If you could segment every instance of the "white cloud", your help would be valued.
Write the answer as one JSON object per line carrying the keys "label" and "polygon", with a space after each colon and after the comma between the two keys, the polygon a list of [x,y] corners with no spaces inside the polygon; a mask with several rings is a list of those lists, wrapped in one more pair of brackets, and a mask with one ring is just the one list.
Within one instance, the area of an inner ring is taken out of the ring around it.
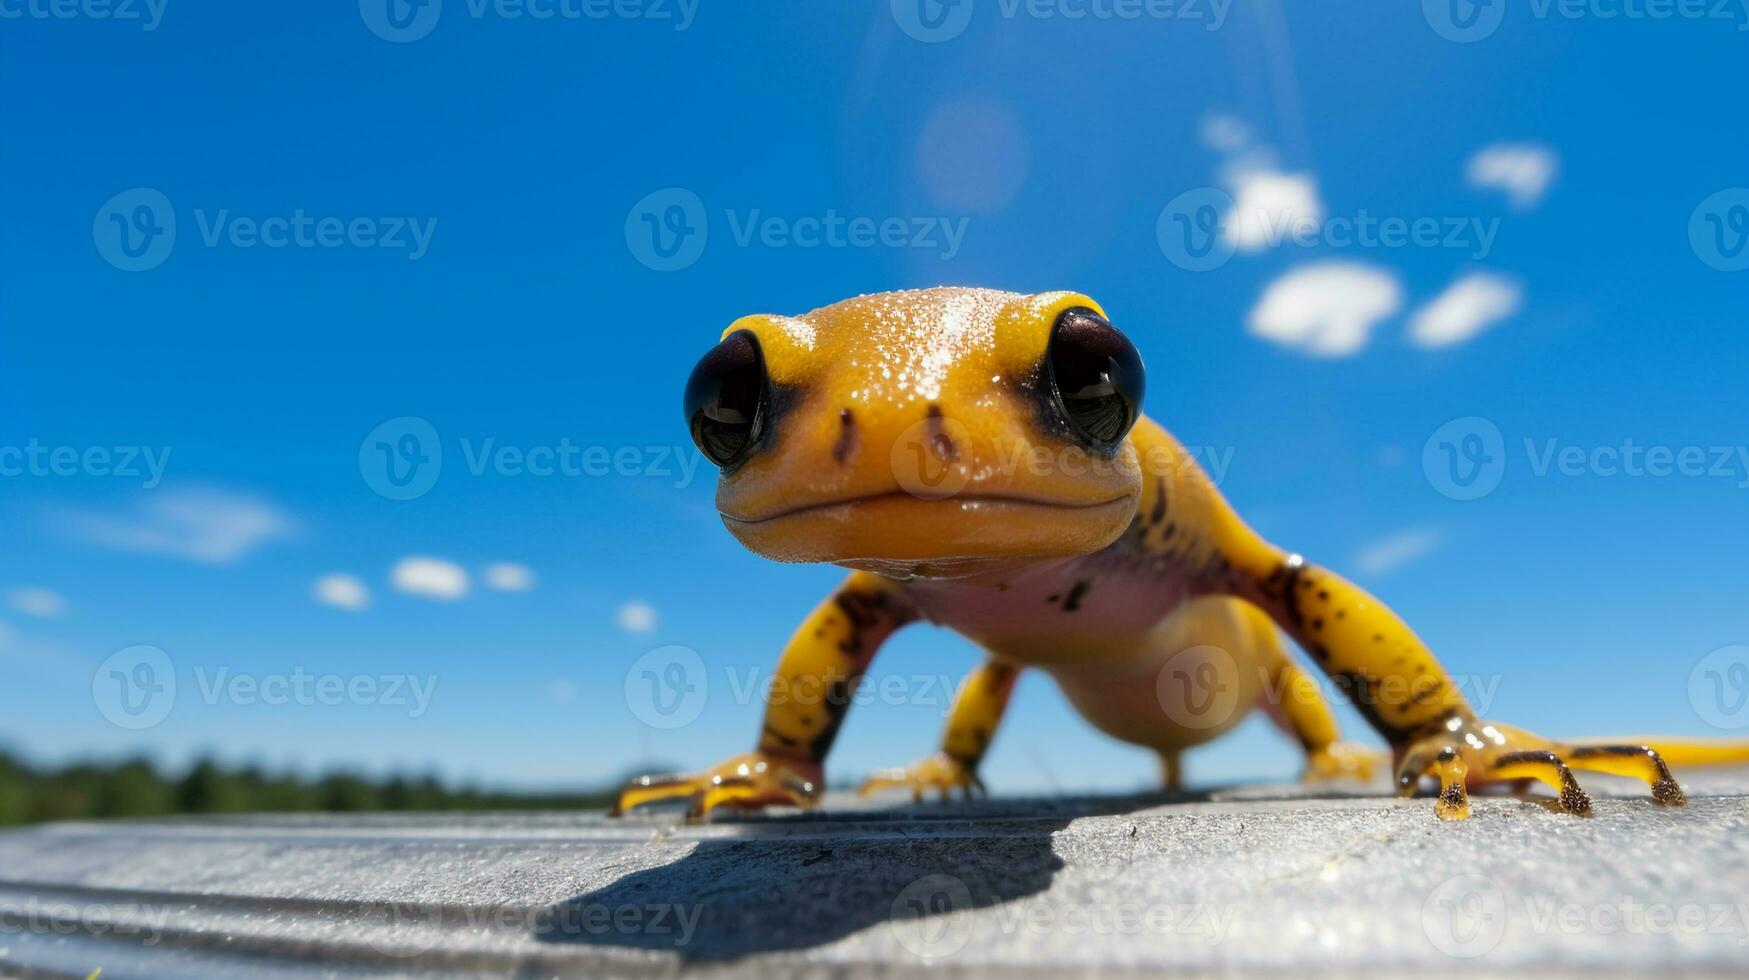
{"label": "white cloud", "polygon": [[62,616],[68,611],[69,604],[63,596],[50,589],[38,587],[22,587],[10,591],[7,596],[8,605],[17,612],[38,617],[50,618]]}
{"label": "white cloud", "polygon": [[210,564],[230,564],[246,556],[264,544],[290,535],[295,525],[287,515],[265,501],[214,489],[156,493],[126,516],[82,511],[71,514],[71,531],[90,542],[113,549],[155,554]]}
{"label": "white cloud", "polygon": [[351,575],[334,573],[322,577],[315,582],[313,589],[314,599],[320,603],[355,612],[365,610],[370,604],[370,594],[366,585],[359,579]]}
{"label": "white cloud", "polygon": [[515,563],[496,563],[486,567],[484,571],[485,584],[488,588],[500,591],[523,592],[533,590],[535,583],[535,574],[528,566]]}
{"label": "white cloud", "polygon": [[633,600],[621,604],[616,613],[616,622],[620,629],[634,633],[649,633],[656,629],[658,622],[657,612],[652,606],[642,601]]}
{"label": "white cloud", "polygon": [[1438,532],[1428,529],[1410,529],[1390,535],[1373,542],[1360,550],[1355,556],[1355,566],[1359,573],[1378,576],[1387,574],[1405,566],[1423,557],[1435,549],[1442,540]]}
{"label": "white cloud", "polygon": [[1484,272],[1475,272],[1456,280],[1442,293],[1416,311],[1411,319],[1409,338],[1422,347],[1441,347],[1464,342],[1495,323],[1515,313],[1521,304],[1522,290],[1517,283],[1502,276]]}
{"label": "white cloud", "polygon": [[419,556],[411,556],[401,560],[393,569],[391,578],[393,586],[404,593],[434,600],[451,601],[464,597],[469,589],[468,575],[460,566],[444,560]]}
{"label": "white cloud", "polygon": [[1555,176],[1558,169],[1558,157],[1551,148],[1535,143],[1501,143],[1491,145],[1476,153],[1468,162],[1467,177],[1472,185],[1504,191],[1517,209],[1527,209],[1538,205]]}
{"label": "white cloud", "polygon": [[1248,328],[1253,334],[1312,355],[1328,357],[1351,356],[1365,346],[1376,323],[1400,311],[1403,291],[1393,275],[1375,267],[1352,262],[1328,261],[1295,268],[1272,283],[1249,315]]}
{"label": "white cloud", "polygon": [[1315,233],[1324,216],[1315,181],[1310,174],[1290,174],[1264,168],[1236,170],[1230,177],[1235,205],[1222,226],[1240,251],[1256,251],[1281,244],[1299,235]]}
{"label": "white cloud", "polygon": [[1200,137],[1205,146],[1220,153],[1234,153],[1243,149],[1251,143],[1251,136],[1248,126],[1238,118],[1226,114],[1215,113],[1205,117],[1200,126]]}

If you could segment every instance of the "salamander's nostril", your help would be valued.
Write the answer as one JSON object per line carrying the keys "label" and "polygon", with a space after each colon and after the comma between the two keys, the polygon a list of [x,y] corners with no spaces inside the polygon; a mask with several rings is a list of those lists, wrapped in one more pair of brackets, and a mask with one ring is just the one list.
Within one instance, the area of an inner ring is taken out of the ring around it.
{"label": "salamander's nostril", "polygon": [[958,458],[958,447],[946,431],[943,416],[938,405],[932,404],[928,407],[927,418],[927,442],[933,454],[945,462],[951,462]]}
{"label": "salamander's nostril", "polygon": [[859,441],[859,434],[852,411],[848,407],[841,409],[839,414],[840,424],[840,433],[832,451],[833,459],[840,465],[844,465],[855,451]]}

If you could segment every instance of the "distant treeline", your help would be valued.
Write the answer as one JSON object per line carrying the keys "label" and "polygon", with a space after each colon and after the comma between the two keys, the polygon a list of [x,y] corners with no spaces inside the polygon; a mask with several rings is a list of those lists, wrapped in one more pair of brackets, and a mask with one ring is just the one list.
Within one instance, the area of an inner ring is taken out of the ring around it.
{"label": "distant treeline", "polygon": [[38,769],[0,752],[0,826],[55,820],[193,814],[332,811],[337,812],[502,810],[535,809],[569,810],[607,807],[613,795],[609,790],[548,795],[490,792],[472,788],[449,788],[433,777],[393,777],[378,781],[339,771],[313,780],[295,775],[269,773],[257,767],[228,768],[204,759],[180,775],[161,772],[149,761],[136,760],[113,764],[77,764],[57,769]]}

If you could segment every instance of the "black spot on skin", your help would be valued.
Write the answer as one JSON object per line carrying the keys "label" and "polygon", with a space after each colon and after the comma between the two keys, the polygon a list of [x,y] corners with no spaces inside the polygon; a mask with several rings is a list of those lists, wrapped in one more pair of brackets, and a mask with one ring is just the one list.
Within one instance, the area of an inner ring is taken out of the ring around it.
{"label": "black spot on skin", "polygon": [[987,673],[989,684],[987,689],[993,692],[1011,682],[1017,673],[1017,668],[1007,663],[994,663],[989,666]]}
{"label": "black spot on skin", "polygon": [[1283,598],[1288,619],[1296,629],[1303,627],[1303,620],[1298,605],[1299,600],[1296,586],[1310,587],[1311,581],[1302,579],[1304,563],[1290,561],[1287,566],[1283,591]]}
{"label": "black spot on skin", "polygon": [[809,745],[810,756],[815,761],[824,760],[834,742],[850,703],[852,693],[860,675],[837,679],[829,685],[824,703],[826,721],[822,729]]}
{"label": "black spot on skin", "polygon": [[1444,681],[1440,680],[1425,688],[1418,691],[1411,695],[1410,700],[1414,705],[1422,705],[1437,698],[1440,693],[1444,688]]}
{"label": "black spot on skin", "polygon": [[855,450],[859,441],[859,434],[851,409],[847,407],[840,410],[839,416],[841,427],[839,437],[832,450],[833,460],[840,465],[844,465]]}
{"label": "black spot on skin", "polygon": [[1466,797],[1463,784],[1454,782],[1442,789],[1440,796],[1440,801],[1449,807],[1461,807],[1465,802]]}
{"label": "black spot on skin", "polygon": [[850,622],[849,636],[839,644],[841,652],[853,656],[861,654],[863,633],[881,621],[887,610],[888,600],[885,592],[866,593],[845,591],[837,594],[833,600]]}
{"label": "black spot on skin", "polygon": [[1313,619],[1312,624],[1314,630],[1322,630],[1324,624],[1324,620],[1321,617]]}
{"label": "black spot on skin", "polygon": [[1318,593],[1318,598],[1325,601],[1329,601],[1329,591],[1320,589]]}
{"label": "black spot on skin", "polygon": [[765,725],[763,729],[764,734],[768,739],[775,740],[784,747],[793,748],[798,745],[796,740],[777,731],[769,725]]}
{"label": "black spot on skin", "polygon": [[1332,681],[1368,723],[1394,745],[1400,741],[1404,730],[1401,726],[1386,721],[1380,711],[1378,692],[1380,682],[1375,678],[1356,672],[1334,672],[1330,675]]}
{"label": "black spot on skin", "polygon": [[1157,493],[1149,522],[1156,525],[1164,519],[1167,507],[1167,491],[1163,479],[1156,478]]}
{"label": "black spot on skin", "polygon": [[1084,580],[1078,580],[1072,587],[1065,600],[1063,606],[1064,611],[1071,612],[1076,611],[1079,607],[1082,599],[1090,588],[1090,583]]}
{"label": "black spot on skin", "polygon": [[1336,619],[1346,619],[1346,610],[1338,610],[1336,613]]}
{"label": "black spot on skin", "polygon": [[1656,755],[1648,746],[1609,746],[1607,747],[1588,747],[1576,749],[1569,753],[1571,758],[1578,759],[1589,758],[1602,755],[1617,756]]}
{"label": "black spot on skin", "polygon": [[1375,633],[1372,638],[1374,643],[1381,642],[1384,640],[1383,634]]}
{"label": "black spot on skin", "polygon": [[1162,532],[1162,540],[1164,541],[1173,537],[1176,532],[1176,525],[1175,521],[1168,521]]}

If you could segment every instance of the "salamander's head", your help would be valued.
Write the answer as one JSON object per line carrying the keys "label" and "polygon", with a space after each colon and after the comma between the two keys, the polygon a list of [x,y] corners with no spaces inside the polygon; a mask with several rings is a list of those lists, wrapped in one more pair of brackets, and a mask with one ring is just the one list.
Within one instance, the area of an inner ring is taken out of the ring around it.
{"label": "salamander's head", "polygon": [[755,315],[735,321],[695,369],[686,389],[686,412],[694,440],[722,472],[716,503],[726,525],[749,549],[776,560],[833,563],[900,576],[952,577],[1100,550],[1121,535],[1134,513],[1143,478],[1128,433],[1140,413],[1144,375],[1138,354],[1090,298],[1069,292],[1022,295],[979,289],[939,288],[862,296],[800,316]]}

